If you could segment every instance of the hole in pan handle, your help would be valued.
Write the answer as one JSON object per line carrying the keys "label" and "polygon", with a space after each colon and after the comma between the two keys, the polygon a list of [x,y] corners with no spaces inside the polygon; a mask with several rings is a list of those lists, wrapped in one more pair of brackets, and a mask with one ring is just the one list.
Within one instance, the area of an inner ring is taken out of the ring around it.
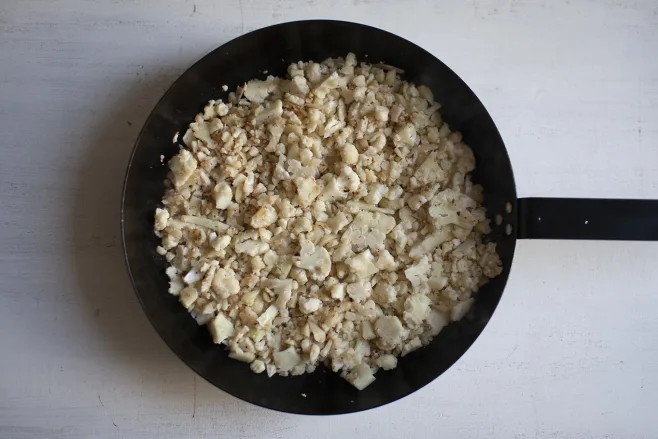
{"label": "hole in pan handle", "polygon": [[555,239],[600,240],[658,241],[658,200],[614,199],[545,198],[520,198],[518,202],[518,239]]}

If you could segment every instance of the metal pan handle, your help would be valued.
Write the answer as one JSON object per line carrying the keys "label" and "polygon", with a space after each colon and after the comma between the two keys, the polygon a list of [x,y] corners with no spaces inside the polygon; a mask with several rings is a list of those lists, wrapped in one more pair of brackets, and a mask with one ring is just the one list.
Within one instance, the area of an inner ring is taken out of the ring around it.
{"label": "metal pan handle", "polygon": [[599,240],[658,241],[658,200],[608,199],[546,198],[523,198],[518,200],[518,239],[554,239]]}

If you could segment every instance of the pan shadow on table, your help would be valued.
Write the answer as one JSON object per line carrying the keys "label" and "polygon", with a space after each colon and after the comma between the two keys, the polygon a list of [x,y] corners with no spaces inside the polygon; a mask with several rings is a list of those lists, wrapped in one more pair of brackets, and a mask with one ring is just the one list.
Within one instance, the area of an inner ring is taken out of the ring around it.
{"label": "pan shadow on table", "polygon": [[112,99],[99,106],[94,119],[99,121],[86,142],[85,153],[76,183],[75,210],[72,217],[71,232],[74,242],[74,258],[77,287],[81,294],[89,333],[84,337],[94,340],[96,355],[104,357],[101,367],[118,380],[121,388],[140,388],[132,391],[145,398],[149,392],[161,405],[163,397],[173,398],[166,404],[176,408],[182,398],[191,400],[194,391],[194,406],[221,404],[224,412],[244,412],[248,405],[213,387],[188,369],[167,347],[149,323],[132,289],[125,265],[120,232],[120,199],[126,168],[134,143],[144,122],[162,94],[185,69],[185,65],[153,67],[152,72],[142,70],[139,79],[125,78],[109,86],[121,91]]}

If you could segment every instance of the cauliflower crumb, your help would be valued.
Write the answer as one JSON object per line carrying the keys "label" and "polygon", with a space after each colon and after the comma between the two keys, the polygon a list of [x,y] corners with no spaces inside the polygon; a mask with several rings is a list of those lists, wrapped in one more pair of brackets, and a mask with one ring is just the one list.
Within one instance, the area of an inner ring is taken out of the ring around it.
{"label": "cauliflower crumb", "polygon": [[346,144],[341,151],[341,157],[344,162],[349,165],[353,165],[357,163],[359,156],[357,148],[352,144]]}
{"label": "cauliflower crumb", "polygon": [[360,63],[352,53],[343,58],[290,64],[287,78],[268,77],[264,80],[251,80],[229,95],[229,101],[211,100],[182,135],[181,150],[169,160],[167,191],[154,213],[153,231],[162,241],[155,251],[168,261],[169,290],[200,324],[207,324],[214,343],[225,345],[231,359],[248,363],[254,373],[297,375],[315,370],[323,362],[360,390],[374,382],[376,369],[394,370],[399,358],[425,345],[447,325],[464,317],[475,303],[473,295],[489,279],[501,274],[502,268],[495,244],[482,242],[491,229],[482,201],[482,188],[470,180],[476,159],[461,134],[442,122],[432,91],[427,86],[410,84],[399,76],[405,72],[387,65]]}

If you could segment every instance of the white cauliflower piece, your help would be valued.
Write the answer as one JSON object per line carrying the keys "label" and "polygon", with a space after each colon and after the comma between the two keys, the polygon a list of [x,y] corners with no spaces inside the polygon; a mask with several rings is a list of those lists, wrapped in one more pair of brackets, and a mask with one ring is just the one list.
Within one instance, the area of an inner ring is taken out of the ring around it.
{"label": "white cauliflower piece", "polygon": [[318,186],[314,178],[295,178],[295,184],[297,188],[297,195],[296,200],[303,206],[307,206],[311,204],[318,196],[322,190],[322,188]]}
{"label": "white cauliflower piece", "polygon": [[278,218],[276,210],[273,206],[269,205],[261,206],[258,211],[252,216],[251,221],[251,226],[256,229],[264,228],[269,226],[275,223]]}
{"label": "white cauliflower piece", "polygon": [[211,288],[220,298],[226,298],[239,292],[240,288],[239,282],[234,271],[230,269],[218,268],[215,273],[212,283]]}
{"label": "white cauliflower piece", "polygon": [[344,166],[341,171],[340,177],[343,181],[343,185],[351,192],[357,191],[361,182],[359,177],[352,168],[348,166]]}
{"label": "white cauliflower piece", "polygon": [[401,342],[405,333],[404,327],[398,317],[394,316],[383,316],[378,318],[375,324],[375,330],[377,335],[385,345],[390,346],[399,345]]}
{"label": "white cauliflower piece", "polygon": [[474,298],[470,298],[462,302],[457,303],[451,310],[451,317],[452,321],[458,321],[462,319],[468,312],[472,306],[474,302]]}
{"label": "white cauliflower piece", "polygon": [[347,380],[359,390],[362,390],[374,382],[375,378],[369,366],[365,363],[361,363],[352,369],[350,373],[347,376]]}
{"label": "white cauliflower piece", "polygon": [[331,229],[332,233],[337,233],[350,223],[349,217],[342,212],[338,212],[337,214],[331,217],[327,220],[327,224]]}
{"label": "white cauliflower piece", "polygon": [[472,215],[469,215],[468,209],[476,207],[476,202],[471,198],[452,189],[446,189],[437,194],[431,201],[428,210],[429,216],[433,219],[435,226],[439,227],[450,224],[454,224],[464,228],[471,229],[478,223],[474,221]]}
{"label": "white cauliflower piece", "polygon": [[340,240],[349,240],[358,252],[366,247],[373,249],[380,249],[386,236],[395,226],[395,220],[392,216],[380,213],[363,212],[359,212],[343,234]]}
{"label": "white cauliflower piece", "polygon": [[374,258],[370,250],[366,250],[346,260],[347,265],[351,268],[352,272],[360,279],[368,279],[380,270],[377,267],[374,263]]}
{"label": "white cauliflower piece", "polygon": [[349,165],[353,165],[357,163],[359,156],[357,148],[352,144],[346,144],[341,151],[341,157],[344,162]]}
{"label": "white cauliflower piece", "polygon": [[273,321],[277,316],[279,312],[277,306],[273,304],[268,307],[258,318],[257,321],[260,326],[265,328],[270,327]]}
{"label": "white cauliflower piece", "polygon": [[404,319],[409,325],[416,326],[421,324],[429,316],[431,300],[426,295],[420,294],[411,294],[405,301],[404,308],[405,310],[404,315]]}
{"label": "white cauliflower piece", "polygon": [[427,256],[423,256],[420,261],[410,266],[404,272],[406,277],[415,289],[416,288],[423,284],[426,284],[428,280],[428,275],[431,268],[431,265]]}
{"label": "white cauliflower piece", "polygon": [[393,256],[388,250],[384,249],[379,254],[377,260],[375,264],[377,269],[383,271],[395,271],[398,266]]}
{"label": "white cauliflower piece", "polygon": [[276,100],[252,119],[252,125],[257,126],[261,125],[266,122],[273,119],[280,117],[283,113],[282,100]]}
{"label": "white cauliflower piece", "polygon": [[292,346],[287,349],[283,351],[277,352],[272,355],[274,363],[279,370],[285,372],[292,370],[296,366],[301,363],[301,358]]}
{"label": "white cauliflower piece", "polygon": [[266,81],[254,80],[247,82],[243,88],[245,98],[255,103],[259,104],[263,103],[268,96],[278,87],[278,80],[270,76]]}
{"label": "white cauliflower piece", "polygon": [[193,174],[196,169],[198,164],[192,153],[185,149],[183,149],[169,161],[169,167],[173,174],[174,179],[173,180],[174,185],[178,188],[184,185]]}
{"label": "white cauliflower piece", "polygon": [[179,295],[179,301],[185,308],[189,308],[195,303],[199,296],[197,290],[189,285],[181,291]]}
{"label": "white cauliflower piece", "polygon": [[372,293],[372,288],[369,282],[364,280],[348,284],[346,288],[347,293],[352,300],[356,302],[361,303],[368,299]]}
{"label": "white cauliflower piece", "polygon": [[445,174],[438,161],[438,152],[435,151],[430,153],[421,165],[416,171],[414,175],[420,184],[428,184],[443,181],[445,178]]}
{"label": "white cauliflower piece", "polygon": [[164,230],[167,226],[168,220],[170,216],[169,212],[165,209],[156,208],[155,220],[154,229],[158,231]]}
{"label": "white cauliflower piece", "polygon": [[430,335],[435,336],[450,322],[449,318],[442,312],[437,310],[431,310],[428,315],[427,319],[427,323],[428,323],[431,329]]}
{"label": "white cauliflower piece", "polygon": [[333,285],[330,288],[330,294],[333,299],[339,300],[343,300],[345,296],[345,284],[341,283],[337,283],[339,284]]}
{"label": "white cauliflower piece", "polygon": [[415,145],[417,140],[417,135],[415,127],[412,123],[407,123],[400,128],[393,136],[393,141],[396,146],[405,146],[410,147]]}
{"label": "white cauliflower piece", "polygon": [[279,309],[283,309],[287,307],[287,304],[290,299],[292,295],[293,285],[293,279],[268,279],[263,282],[263,286],[266,288],[270,288],[274,292],[277,297],[276,301],[276,305]]}
{"label": "white cauliflower piece", "polygon": [[298,299],[298,303],[300,311],[304,314],[310,314],[320,309],[322,305],[322,301],[316,298],[306,298],[302,297]]}
{"label": "white cauliflower piece", "polygon": [[379,282],[376,286],[373,291],[373,297],[376,303],[382,306],[385,306],[395,301],[397,294],[396,289],[391,285],[387,283],[383,282]]}
{"label": "white cauliflower piece", "polygon": [[369,185],[368,193],[364,199],[368,203],[375,206],[379,204],[383,197],[388,191],[388,189],[385,185],[378,183]]}
{"label": "white cauliflower piece", "polygon": [[219,344],[228,339],[232,337],[236,333],[232,322],[221,312],[208,323],[208,327],[211,333],[213,340],[214,344]]}
{"label": "white cauliflower piece", "polygon": [[258,255],[266,253],[270,248],[269,244],[257,240],[249,239],[242,242],[235,244],[234,248],[236,253],[240,254],[244,253],[252,257]]}
{"label": "white cauliflower piece", "polygon": [[434,233],[428,236],[410,250],[409,255],[413,259],[420,259],[425,255],[432,254],[437,247],[448,241],[453,237],[447,228],[441,228],[440,231]]}
{"label": "white cauliflower piece", "polygon": [[379,368],[380,367],[385,370],[391,370],[397,367],[397,359],[394,355],[390,354],[385,354],[376,359],[376,364]]}
{"label": "white cauliflower piece", "polygon": [[233,196],[233,192],[231,186],[224,182],[220,182],[214,187],[213,192],[213,197],[215,201],[215,207],[221,210],[225,209],[231,204]]}

